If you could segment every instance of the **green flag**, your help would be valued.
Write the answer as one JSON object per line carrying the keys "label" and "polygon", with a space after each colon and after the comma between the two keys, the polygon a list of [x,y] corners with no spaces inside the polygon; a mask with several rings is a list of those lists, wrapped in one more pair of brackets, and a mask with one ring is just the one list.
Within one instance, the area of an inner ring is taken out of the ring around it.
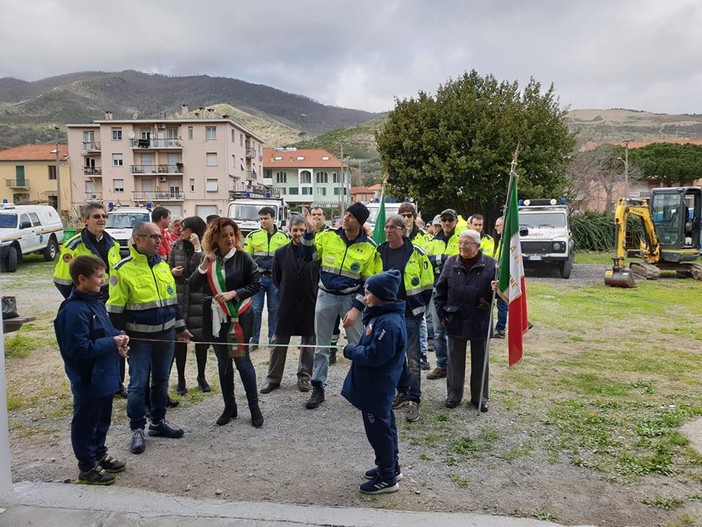
{"label": "green flag", "polygon": [[379,245],[385,242],[386,240],[385,232],[384,228],[386,220],[385,208],[384,199],[384,186],[381,192],[380,205],[378,214],[374,228],[372,239]]}

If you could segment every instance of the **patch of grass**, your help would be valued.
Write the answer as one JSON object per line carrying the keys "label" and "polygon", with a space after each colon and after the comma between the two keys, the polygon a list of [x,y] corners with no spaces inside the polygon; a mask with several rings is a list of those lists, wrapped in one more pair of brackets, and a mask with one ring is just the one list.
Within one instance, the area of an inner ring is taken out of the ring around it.
{"label": "patch of grass", "polygon": [[420,459],[426,461],[430,461],[433,459],[432,456],[426,453],[422,452],[419,456]]}
{"label": "patch of grass", "polygon": [[653,507],[660,508],[667,510],[681,506],[684,502],[684,500],[674,497],[670,497],[657,496],[650,498],[644,498],[642,501],[645,505]]}
{"label": "patch of grass", "polygon": [[582,264],[595,264],[612,265],[612,255],[610,252],[588,251],[575,251],[575,263]]}
{"label": "patch of grass", "polygon": [[7,403],[7,407],[8,411],[12,411],[21,408],[22,404],[22,398],[16,395],[12,395],[14,396],[8,396]]}
{"label": "patch of grass", "polygon": [[702,527],[702,522],[701,524],[699,518],[688,514],[684,514],[676,519],[666,524],[666,527]]}
{"label": "patch of grass", "polygon": [[532,515],[533,517],[537,519],[542,521],[546,521],[555,522],[558,518],[547,510],[542,508],[538,508]]}
{"label": "patch of grass", "polygon": [[5,340],[5,357],[10,358],[27,358],[36,347],[35,339],[25,335],[21,332],[17,332],[11,337]]}
{"label": "patch of grass", "polygon": [[509,450],[503,454],[498,454],[497,458],[498,457],[506,461],[512,461],[519,458],[528,456],[532,453],[533,449],[530,445],[523,445],[521,446],[515,447]]}
{"label": "patch of grass", "polygon": [[460,487],[465,488],[470,486],[471,480],[469,477],[462,476],[454,473],[452,473],[448,475],[450,479],[454,482]]}

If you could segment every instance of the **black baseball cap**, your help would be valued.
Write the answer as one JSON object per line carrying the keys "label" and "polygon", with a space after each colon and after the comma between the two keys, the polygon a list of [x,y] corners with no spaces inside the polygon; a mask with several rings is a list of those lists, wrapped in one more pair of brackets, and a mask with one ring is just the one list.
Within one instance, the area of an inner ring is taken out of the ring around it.
{"label": "black baseball cap", "polygon": [[457,214],[455,210],[453,209],[445,209],[445,210],[441,212],[440,216],[442,219],[447,216],[450,216],[452,220],[453,219],[457,219]]}

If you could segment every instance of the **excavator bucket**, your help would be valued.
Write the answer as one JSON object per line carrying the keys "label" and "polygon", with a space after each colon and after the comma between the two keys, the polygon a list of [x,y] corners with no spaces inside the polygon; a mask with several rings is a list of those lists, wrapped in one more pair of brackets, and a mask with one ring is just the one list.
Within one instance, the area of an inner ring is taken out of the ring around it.
{"label": "excavator bucket", "polygon": [[605,284],[612,287],[633,288],[637,287],[631,270],[622,268],[618,269],[613,268],[605,270],[604,280]]}

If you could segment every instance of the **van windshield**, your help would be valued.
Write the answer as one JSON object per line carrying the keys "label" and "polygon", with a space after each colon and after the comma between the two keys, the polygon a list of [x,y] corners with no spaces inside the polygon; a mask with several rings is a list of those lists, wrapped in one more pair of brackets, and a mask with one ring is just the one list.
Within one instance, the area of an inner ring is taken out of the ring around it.
{"label": "van windshield", "polygon": [[[400,203],[389,203],[385,202],[385,213],[387,219],[392,215],[398,214]],[[369,211],[370,215],[367,221],[371,223],[375,223],[377,219],[379,212],[379,204],[372,204],[366,207],[370,210]]]}
{"label": "van windshield", "polygon": [[[259,217],[258,212],[264,205],[256,204],[235,204],[230,205],[229,217],[235,220],[244,221],[258,221]],[[265,205],[267,206],[271,206],[276,211],[276,215],[274,217],[274,221],[277,217],[278,206],[272,205]]]}
{"label": "van windshield", "polygon": [[148,212],[142,213],[109,213],[105,228],[132,228],[138,222],[146,222],[150,221]]}
{"label": "van windshield", "polygon": [[0,228],[17,228],[17,214],[0,214]]}
{"label": "van windshield", "polygon": [[519,220],[520,226],[524,226],[532,228],[566,228],[566,216],[565,212],[525,212],[521,209],[519,212]]}

